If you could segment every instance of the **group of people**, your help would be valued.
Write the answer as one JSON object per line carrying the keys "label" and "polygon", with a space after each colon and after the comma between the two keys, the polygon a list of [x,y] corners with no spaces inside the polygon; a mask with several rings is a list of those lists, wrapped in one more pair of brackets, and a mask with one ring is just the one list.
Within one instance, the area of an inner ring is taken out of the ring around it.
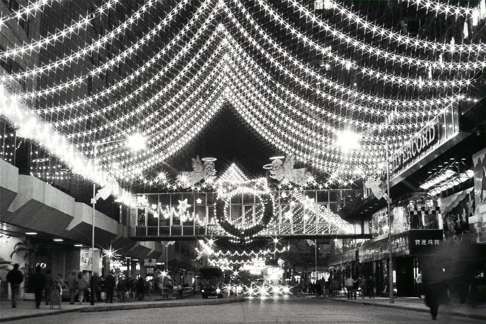
{"label": "group of people", "polygon": [[366,297],[373,298],[375,297],[375,281],[372,275],[367,277],[363,276],[359,276],[356,280],[351,276],[345,279],[345,285],[348,299],[357,299],[357,292],[360,291],[361,293],[361,297],[364,298]]}
{"label": "group of people", "polygon": [[[29,283],[34,293],[35,299],[35,304],[36,308],[40,308],[41,302],[44,295],[46,305],[51,305],[51,309],[55,305],[61,307],[62,292],[63,282],[62,275],[58,274],[57,277],[53,277],[48,269],[44,275],[40,266],[36,266],[35,271],[29,278]],[[19,264],[15,264],[13,269],[7,274],[7,282],[9,283],[11,290],[11,302],[12,308],[17,308],[17,301],[20,291],[20,287],[25,277],[19,269]]]}
{"label": "group of people", "polygon": [[[139,275],[137,279],[122,275],[116,276],[112,273],[108,273],[105,277],[100,277],[95,273],[91,279],[89,273],[72,271],[65,281],[60,273],[54,277],[49,270],[44,271],[40,266],[36,266],[34,272],[28,278],[27,286],[31,289],[35,297],[35,307],[39,309],[43,299],[47,305],[54,306],[61,308],[63,292],[63,288],[67,290],[70,304],[88,302],[92,297],[95,302],[104,301],[108,303],[113,303],[115,292],[118,301],[123,302],[134,300],[142,301],[145,297],[146,291],[148,291],[147,283],[144,277]],[[12,270],[7,273],[7,281],[11,289],[11,304],[12,308],[16,308],[18,299],[20,294],[20,288],[25,279],[23,274],[20,270],[19,264],[15,264]]]}
{"label": "group of people", "polygon": [[[70,304],[74,304],[76,300],[81,304],[88,299],[90,292],[91,294],[89,278],[81,272],[77,273],[78,272],[74,271],[69,275],[67,282],[67,287],[69,292],[69,296]],[[94,275],[97,277],[97,274]],[[93,279],[96,280],[96,278]]]}
{"label": "group of people", "polygon": [[120,302],[124,302],[132,300],[144,300],[147,289],[146,285],[147,285],[145,278],[140,275],[135,279],[121,274],[117,276],[110,272],[104,277],[100,277],[95,273],[92,279],[92,283],[90,282],[88,277],[82,273],[73,272],[68,280],[68,286],[71,305],[77,300],[80,304],[89,297],[95,299],[92,301],[97,302],[104,301],[112,304],[116,293],[117,300]]}

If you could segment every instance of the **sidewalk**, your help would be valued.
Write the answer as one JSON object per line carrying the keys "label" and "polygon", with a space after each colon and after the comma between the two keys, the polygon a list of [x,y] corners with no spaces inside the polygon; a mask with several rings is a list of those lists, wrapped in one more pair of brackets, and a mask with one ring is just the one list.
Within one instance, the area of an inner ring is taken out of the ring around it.
{"label": "sidewalk", "polygon": [[0,322],[52,315],[70,312],[96,312],[134,309],[155,308],[191,306],[210,305],[214,305],[226,303],[230,303],[243,301],[245,299],[239,298],[205,299],[198,297],[184,299],[151,301],[116,303],[110,304],[102,302],[92,306],[87,303],[80,305],[71,305],[68,303],[64,303],[61,310],[56,308],[51,310],[49,306],[42,304],[40,309],[36,309],[33,301],[20,301],[15,309],[11,308],[10,302],[0,302]]}
{"label": "sidewalk", "polygon": [[[387,307],[404,309],[423,312],[429,312],[429,308],[424,304],[424,300],[416,297],[401,297],[395,298],[394,304],[390,303],[388,298],[378,297],[372,299],[359,297],[355,300],[349,300],[343,297],[329,297],[330,300],[376,306],[383,307]],[[456,316],[460,316],[482,320],[486,320],[486,304],[479,305],[474,308],[468,305],[454,304],[441,305],[438,313],[445,313]]]}

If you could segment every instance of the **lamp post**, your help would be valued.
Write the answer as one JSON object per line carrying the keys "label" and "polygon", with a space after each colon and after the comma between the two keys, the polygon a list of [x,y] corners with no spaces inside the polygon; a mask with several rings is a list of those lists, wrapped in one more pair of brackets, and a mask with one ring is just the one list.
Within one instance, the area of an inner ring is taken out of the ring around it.
{"label": "lamp post", "polygon": [[389,272],[388,270],[389,284],[388,282],[389,290],[389,299],[390,303],[394,303],[393,275],[393,263],[392,254],[393,250],[392,241],[392,224],[393,226],[391,211],[391,207],[390,184],[390,176],[389,153],[389,144],[387,139],[385,142],[386,170],[386,185],[387,195],[386,199],[387,203],[388,235],[388,251],[389,255],[388,262],[388,266]]}
{"label": "lamp post", "polygon": [[[92,206],[92,210],[91,229],[92,227],[91,236],[91,278],[90,283],[91,289],[91,305],[94,305],[94,294],[95,284],[93,279],[95,271],[94,255],[95,243],[95,223],[96,207],[96,203],[99,198],[103,198],[104,199],[111,194],[111,191],[104,191],[101,195],[97,195],[96,190],[96,184],[97,183],[93,182],[92,191],[92,197],[91,202]],[[110,141],[98,142],[93,142],[93,164],[96,169],[98,148],[101,146],[116,143],[125,142],[126,140],[126,145],[131,151],[135,152],[144,149],[146,144],[145,139],[140,133],[135,133],[126,139],[114,140]]]}
{"label": "lamp post", "polygon": [[[393,263],[392,254],[393,250],[392,241],[392,228],[393,224],[392,222],[391,207],[390,184],[390,172],[389,143],[387,139],[385,142],[386,184],[386,193],[388,228],[388,251],[389,255],[388,262],[388,274],[389,280],[388,284],[389,290],[389,297],[390,303],[394,303],[393,278]],[[345,129],[337,133],[337,144],[344,152],[357,149],[360,147],[360,136],[349,129]],[[395,114],[391,114],[387,120],[387,124],[393,120]]]}

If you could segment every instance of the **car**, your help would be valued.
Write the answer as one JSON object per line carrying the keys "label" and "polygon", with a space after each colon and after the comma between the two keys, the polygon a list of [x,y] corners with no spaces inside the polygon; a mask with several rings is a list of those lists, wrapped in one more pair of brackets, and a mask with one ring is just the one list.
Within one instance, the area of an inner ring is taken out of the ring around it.
{"label": "car", "polygon": [[223,292],[221,288],[216,286],[206,286],[205,288],[201,289],[202,298],[206,298],[212,297],[223,298]]}
{"label": "car", "polygon": [[199,270],[201,285],[201,292],[202,298],[207,298],[212,297],[223,298],[223,273],[221,269],[216,267],[206,267]]}

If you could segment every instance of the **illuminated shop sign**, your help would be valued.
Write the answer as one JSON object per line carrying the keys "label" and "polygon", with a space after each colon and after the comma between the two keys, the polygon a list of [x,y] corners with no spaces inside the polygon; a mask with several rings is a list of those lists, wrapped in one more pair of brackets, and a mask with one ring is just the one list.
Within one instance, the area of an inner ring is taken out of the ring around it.
{"label": "illuminated shop sign", "polygon": [[430,124],[425,127],[402,147],[399,151],[392,155],[392,170],[396,172],[402,169],[406,166],[417,157],[438,141],[440,134],[440,130],[438,120],[434,120],[433,124]]}
{"label": "illuminated shop sign", "polygon": [[451,139],[459,134],[458,112],[457,107],[450,105],[439,114],[427,122],[427,124],[410,138],[400,144],[397,151],[392,151],[390,155],[390,167],[395,177],[402,172],[411,167],[419,161],[428,156],[436,148],[447,143]]}

